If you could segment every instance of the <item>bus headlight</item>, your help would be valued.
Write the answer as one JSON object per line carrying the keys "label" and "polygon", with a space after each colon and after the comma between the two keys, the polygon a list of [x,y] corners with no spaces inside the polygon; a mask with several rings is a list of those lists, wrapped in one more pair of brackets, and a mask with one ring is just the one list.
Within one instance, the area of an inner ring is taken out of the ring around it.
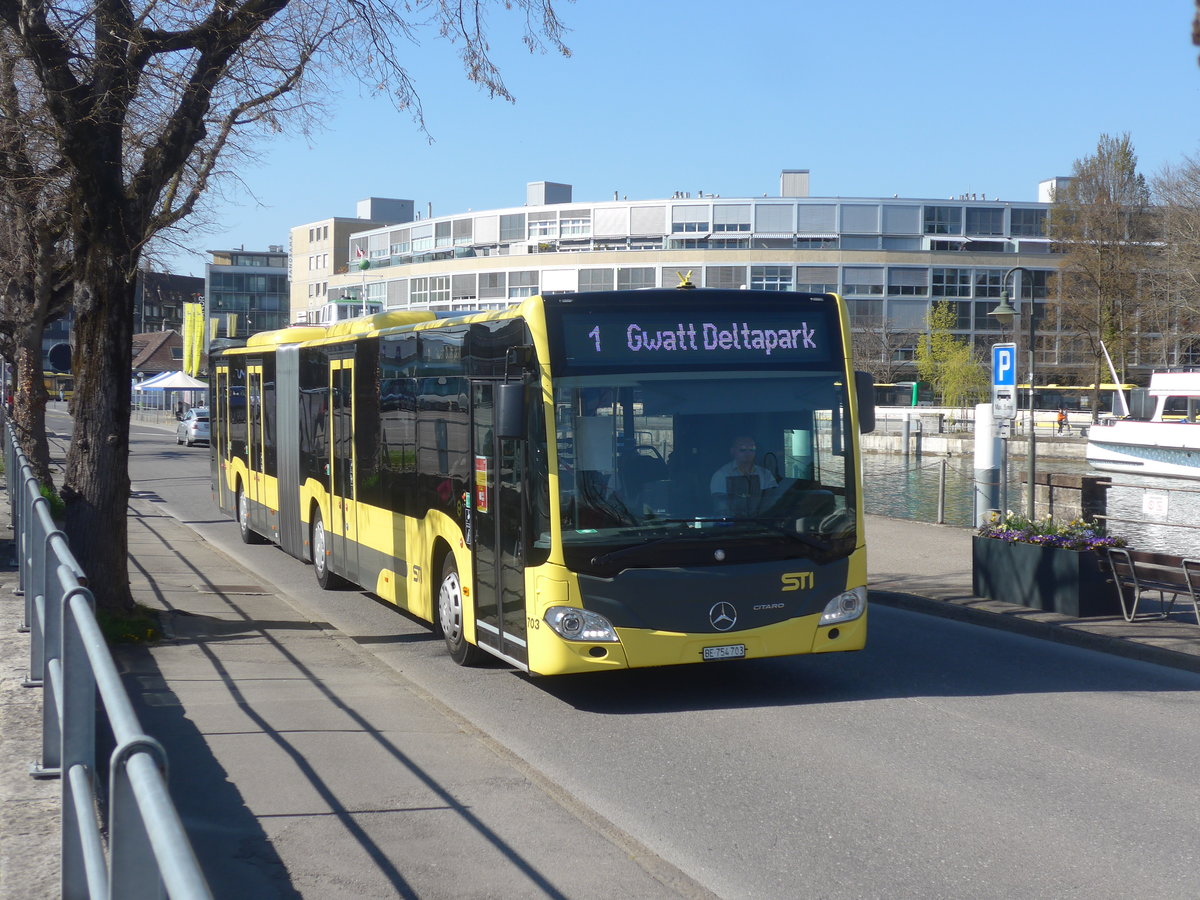
{"label": "bus headlight", "polygon": [[618,638],[612,625],[606,618],[596,613],[574,607],[555,606],[548,609],[543,618],[556,634],[567,640],[585,642],[617,642]]}
{"label": "bus headlight", "polygon": [[854,588],[835,597],[827,604],[821,616],[820,625],[829,625],[847,622],[859,618],[866,609],[867,595],[867,590],[864,586]]}

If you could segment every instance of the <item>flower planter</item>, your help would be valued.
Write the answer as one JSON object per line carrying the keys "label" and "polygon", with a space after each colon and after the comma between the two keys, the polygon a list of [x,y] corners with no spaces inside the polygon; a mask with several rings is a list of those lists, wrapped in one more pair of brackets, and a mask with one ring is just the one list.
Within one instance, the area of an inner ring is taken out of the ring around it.
{"label": "flower planter", "polygon": [[1095,550],[1075,550],[978,536],[974,536],[972,550],[973,572],[973,593],[978,596],[1080,618],[1121,614],[1119,595],[1100,553]]}

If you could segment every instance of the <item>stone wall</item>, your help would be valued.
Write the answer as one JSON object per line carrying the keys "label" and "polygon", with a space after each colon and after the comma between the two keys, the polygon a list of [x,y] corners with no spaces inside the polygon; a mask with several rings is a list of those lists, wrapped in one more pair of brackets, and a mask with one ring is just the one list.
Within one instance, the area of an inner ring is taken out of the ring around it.
{"label": "stone wall", "polygon": [[1107,492],[1111,484],[1111,478],[1105,476],[1044,473],[1035,473],[1035,512],[1038,519],[1050,517],[1056,521],[1065,523],[1078,518],[1088,519],[1107,514]]}

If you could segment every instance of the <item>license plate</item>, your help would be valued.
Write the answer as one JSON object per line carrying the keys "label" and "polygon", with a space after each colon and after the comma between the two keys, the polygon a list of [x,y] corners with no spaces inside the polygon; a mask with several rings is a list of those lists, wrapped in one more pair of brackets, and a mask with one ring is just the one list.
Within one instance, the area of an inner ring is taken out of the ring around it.
{"label": "license plate", "polygon": [[735,644],[722,646],[704,647],[702,653],[703,659],[707,661],[716,660],[744,658],[746,654],[746,649],[744,644]]}

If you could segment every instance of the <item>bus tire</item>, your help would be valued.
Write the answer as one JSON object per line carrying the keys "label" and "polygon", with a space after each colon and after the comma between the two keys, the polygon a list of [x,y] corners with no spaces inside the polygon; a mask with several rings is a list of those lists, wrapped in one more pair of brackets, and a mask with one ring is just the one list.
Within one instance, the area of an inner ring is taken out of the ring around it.
{"label": "bus tire", "polygon": [[451,659],[460,666],[471,666],[480,663],[483,654],[479,649],[467,641],[465,634],[462,586],[453,554],[447,553],[443,562],[441,578],[439,584],[437,618]]}
{"label": "bus tire", "polygon": [[342,586],[346,583],[341,577],[331,572],[329,567],[328,534],[324,527],[323,521],[320,511],[315,509],[310,529],[310,538],[311,558],[317,583],[323,590],[331,590]]}
{"label": "bus tire", "polygon": [[239,482],[235,494],[235,512],[242,542],[246,544],[256,544],[262,541],[261,537],[251,529],[249,517],[249,501],[243,491]]}

